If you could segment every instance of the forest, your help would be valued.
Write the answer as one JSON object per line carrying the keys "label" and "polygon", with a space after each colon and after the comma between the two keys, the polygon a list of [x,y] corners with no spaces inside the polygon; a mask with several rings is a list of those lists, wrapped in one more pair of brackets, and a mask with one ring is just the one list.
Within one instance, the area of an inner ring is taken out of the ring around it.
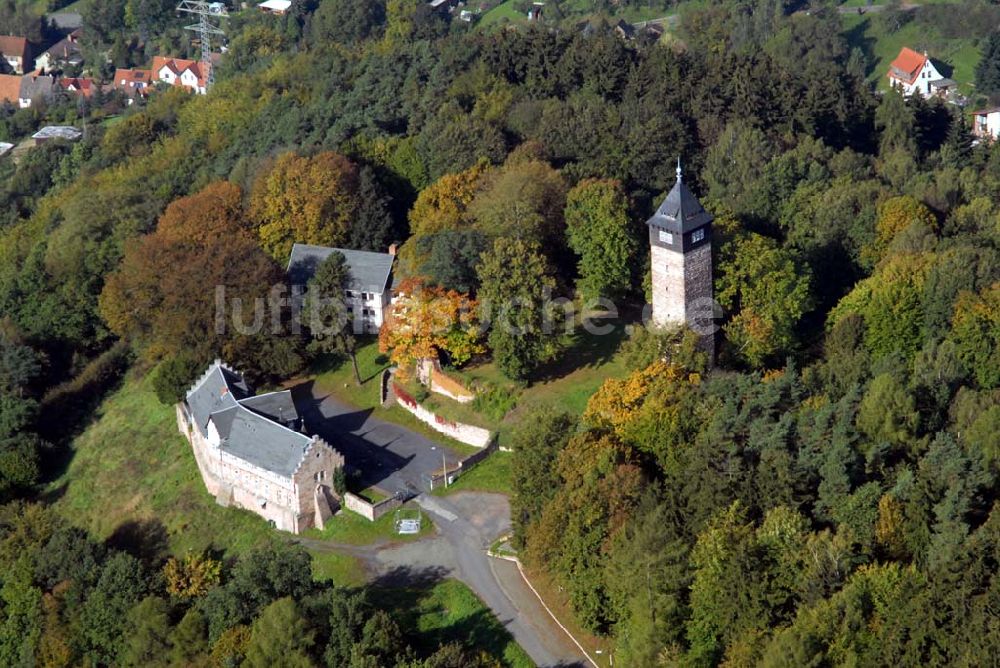
{"label": "forest", "polygon": [[[212,665],[271,665],[275,656],[294,657],[298,666],[494,666],[457,645],[421,653],[398,640],[397,622],[359,595],[310,579],[307,555],[278,547],[227,560],[207,554],[148,559],[139,545],[106,545],[52,514],[41,491],[65,459],[67,444],[126,373],[152,374],[164,403],[173,402],[205,363],[218,355],[267,384],[300,373],[320,352],[350,353],[356,343],[269,329],[257,334],[217,333],[212,285],[250,301],[283,283],[289,247],[294,241],[380,251],[400,243],[399,272],[420,299],[462,314],[478,301],[521,303],[485,332],[463,315],[445,335],[406,336],[390,326],[380,341],[397,364],[434,352],[454,367],[487,355],[515,383],[532,384],[546,364],[574,353],[541,328],[546,295],[612,299],[627,313],[645,304],[649,282],[646,220],[672,185],[680,155],[686,182],[714,216],[715,295],[722,309],[714,366],[686,334],[635,326],[620,350],[629,373],[607,380],[580,415],[534,406],[511,430],[514,539],[527,565],[547,571],[566,592],[579,625],[613,642],[617,666],[990,665],[1000,651],[1000,515],[993,516],[1000,479],[1000,147],[973,140],[968,117],[956,106],[872,90],[869,56],[846,40],[838,12],[771,0],[692,3],[666,43],[622,40],[608,23],[588,32],[539,26],[479,31],[413,0],[324,0],[298,3],[285,17],[246,11],[234,18],[216,86],[207,97],[163,90],[120,114],[113,101],[0,111],[0,138],[22,139],[43,123],[80,116],[86,138],[76,145],[48,144],[0,167],[0,502],[0,663],[7,665]],[[146,49],[140,25],[93,16],[100,48]],[[1000,68],[1000,49],[989,47],[976,73],[984,80]]]}

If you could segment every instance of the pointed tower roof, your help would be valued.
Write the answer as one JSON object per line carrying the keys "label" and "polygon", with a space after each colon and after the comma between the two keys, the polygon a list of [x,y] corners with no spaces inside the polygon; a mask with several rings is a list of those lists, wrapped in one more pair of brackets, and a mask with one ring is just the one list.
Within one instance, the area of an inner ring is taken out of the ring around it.
{"label": "pointed tower roof", "polygon": [[712,221],[713,217],[704,208],[683,182],[680,160],[678,160],[677,173],[677,180],[674,186],[652,217],[647,221],[647,225],[678,233],[686,233],[698,228]]}

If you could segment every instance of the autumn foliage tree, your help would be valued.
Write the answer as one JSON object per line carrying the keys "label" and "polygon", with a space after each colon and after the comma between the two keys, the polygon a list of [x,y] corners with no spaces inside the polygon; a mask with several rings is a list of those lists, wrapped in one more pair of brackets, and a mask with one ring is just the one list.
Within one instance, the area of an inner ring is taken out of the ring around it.
{"label": "autumn foliage tree", "polygon": [[286,260],[293,244],[300,243],[342,247],[349,237],[351,223],[358,206],[359,173],[356,165],[342,155],[331,152],[322,152],[310,157],[287,153],[279,157],[271,168],[260,176],[254,185],[250,200],[250,216],[257,226],[260,243],[265,251],[280,262]]}
{"label": "autumn foliage tree", "polygon": [[473,356],[486,351],[481,342],[477,302],[464,294],[434,286],[427,286],[419,277],[403,280],[397,291],[398,296],[388,311],[379,335],[379,350],[389,354],[401,377],[406,377],[418,359],[438,359],[443,353],[454,364],[463,364]]}
{"label": "autumn foliage tree", "polygon": [[130,340],[145,357],[151,360],[184,354],[204,362],[218,355],[266,374],[290,373],[300,364],[295,341],[274,328],[282,323],[261,323],[254,328],[256,300],[266,299],[273,286],[282,286],[284,278],[278,266],[262,252],[242,211],[240,188],[228,182],[213,183],[197,194],[177,200],[166,209],[155,232],[140,239],[126,250],[121,266],[109,276],[99,301],[100,313],[113,333]]}
{"label": "autumn foliage tree", "polygon": [[164,566],[163,573],[166,580],[166,588],[168,593],[179,598],[191,598],[203,595],[210,589],[220,583],[222,563],[204,554],[189,552],[182,558],[171,557]]}

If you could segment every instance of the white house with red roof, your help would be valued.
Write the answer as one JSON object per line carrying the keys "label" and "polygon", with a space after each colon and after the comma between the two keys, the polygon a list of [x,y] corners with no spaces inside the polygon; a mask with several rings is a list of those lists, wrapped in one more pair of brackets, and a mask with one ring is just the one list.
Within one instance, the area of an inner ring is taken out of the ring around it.
{"label": "white house with red roof", "polygon": [[905,46],[895,60],[891,63],[887,76],[891,85],[900,89],[906,96],[917,94],[925,98],[945,95],[953,91],[957,85],[955,81],[942,76],[926,53],[920,53]]}
{"label": "white house with red roof", "polygon": [[7,69],[14,74],[24,74],[31,69],[29,66],[30,47],[26,38],[20,36],[4,35],[0,35],[0,74],[4,73],[4,69]]}
{"label": "white house with red roof", "polygon": [[204,95],[207,91],[207,85],[209,74],[208,70],[211,66],[198,61],[159,56],[154,56],[151,71],[152,69],[153,80],[174,86],[182,86],[196,93]]}

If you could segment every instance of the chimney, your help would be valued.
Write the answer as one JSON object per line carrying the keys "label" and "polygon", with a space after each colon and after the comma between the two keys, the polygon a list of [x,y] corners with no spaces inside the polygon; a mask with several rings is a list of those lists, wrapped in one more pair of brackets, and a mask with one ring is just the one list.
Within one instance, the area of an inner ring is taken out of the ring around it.
{"label": "chimney", "polygon": [[388,254],[392,256],[396,256],[397,252],[397,244],[393,243],[388,248]]}

